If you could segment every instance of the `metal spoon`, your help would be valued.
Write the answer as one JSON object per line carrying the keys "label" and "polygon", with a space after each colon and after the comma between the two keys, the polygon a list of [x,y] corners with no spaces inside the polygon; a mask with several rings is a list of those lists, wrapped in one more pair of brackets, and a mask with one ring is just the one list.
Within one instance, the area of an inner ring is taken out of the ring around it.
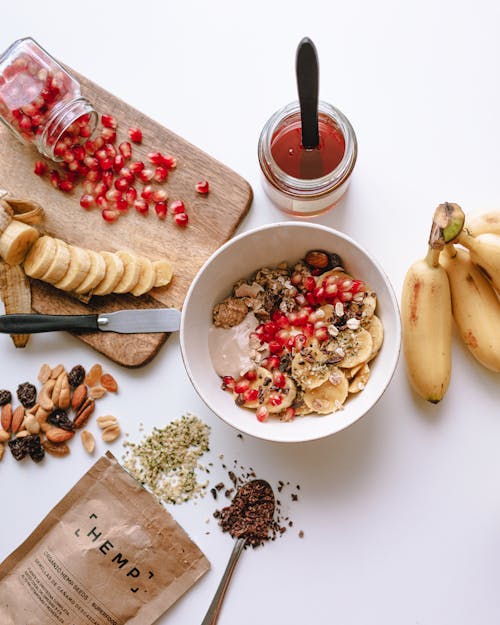
{"label": "metal spoon", "polygon": [[[217,623],[224,597],[236,565],[246,543],[250,536],[247,534],[241,536],[236,540],[227,565],[221,580],[201,625],[214,625]],[[257,483],[261,484],[272,496],[273,504],[273,510],[268,512],[268,521],[270,525],[274,516],[274,494],[271,487],[267,481],[263,480],[253,480],[243,485],[238,491],[233,501],[234,502],[243,496],[247,490]]]}

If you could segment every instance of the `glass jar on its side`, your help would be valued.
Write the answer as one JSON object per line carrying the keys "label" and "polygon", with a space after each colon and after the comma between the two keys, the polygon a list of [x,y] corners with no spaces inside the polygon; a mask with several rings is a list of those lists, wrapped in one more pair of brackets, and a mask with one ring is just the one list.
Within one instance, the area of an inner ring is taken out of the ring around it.
{"label": "glass jar on its side", "polygon": [[[258,146],[258,156],[264,179],[264,187],[267,194],[276,206],[285,212],[294,216],[311,217],[319,215],[331,209],[341,199],[348,187],[357,156],[357,142],[355,133],[349,121],[343,113],[328,103],[320,101],[318,107],[318,117],[320,136],[320,148],[317,155],[312,154],[313,159],[319,159],[323,163],[335,163],[331,171],[324,171],[321,165],[317,166],[318,177],[311,177],[309,172],[301,175],[300,166],[288,168],[288,174],[277,160],[276,143],[284,133],[291,129],[300,134],[300,107],[298,102],[294,102],[277,111],[265,124],[260,136]],[[322,154],[322,149],[332,149],[326,144],[321,143],[322,132],[336,135],[339,140],[336,147],[338,154],[337,162],[328,157],[332,155]],[[290,147],[291,159],[301,159],[300,151],[305,149],[301,146],[295,155]]]}
{"label": "glass jar on its side", "polygon": [[31,38],[24,38],[13,43],[0,57],[0,118],[22,143],[33,144],[41,154],[55,161],[60,161],[70,143],[83,142],[93,134],[97,121],[97,115],[93,107],[81,94],[79,82],[67,72],[38,44]]}

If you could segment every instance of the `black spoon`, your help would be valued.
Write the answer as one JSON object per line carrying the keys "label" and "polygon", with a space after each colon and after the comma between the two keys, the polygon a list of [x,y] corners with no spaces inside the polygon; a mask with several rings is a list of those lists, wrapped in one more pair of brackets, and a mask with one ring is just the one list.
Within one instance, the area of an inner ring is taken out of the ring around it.
{"label": "black spoon", "polygon": [[304,37],[298,45],[296,57],[296,74],[301,116],[302,146],[309,151],[318,147],[319,143],[318,112],[319,69],[317,52],[313,42],[308,37]]}

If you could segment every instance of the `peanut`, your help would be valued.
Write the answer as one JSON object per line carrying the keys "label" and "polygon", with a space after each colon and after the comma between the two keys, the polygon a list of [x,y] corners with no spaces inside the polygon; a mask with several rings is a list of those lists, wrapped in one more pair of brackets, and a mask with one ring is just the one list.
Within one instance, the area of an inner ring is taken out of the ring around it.
{"label": "peanut", "polygon": [[109,426],[118,424],[118,420],[115,416],[111,415],[103,415],[105,416],[100,416],[97,418],[97,422],[98,426],[102,429],[104,429]]}
{"label": "peanut", "polygon": [[102,438],[104,442],[109,443],[114,442],[121,434],[121,430],[118,424],[113,424],[115,425],[110,425],[103,430],[102,434]]}
{"label": "peanut", "polygon": [[80,434],[81,440],[84,447],[86,451],[90,454],[94,453],[95,445],[95,440],[93,434],[87,430],[83,430]]}
{"label": "peanut", "polygon": [[91,387],[89,392],[89,396],[94,399],[99,399],[103,397],[107,392],[105,388],[102,386],[93,386],[95,387]]}

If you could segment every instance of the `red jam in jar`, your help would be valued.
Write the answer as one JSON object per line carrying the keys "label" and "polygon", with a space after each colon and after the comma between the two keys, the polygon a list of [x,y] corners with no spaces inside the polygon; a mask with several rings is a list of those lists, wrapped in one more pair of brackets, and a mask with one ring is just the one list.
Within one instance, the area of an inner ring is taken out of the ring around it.
{"label": "red jam in jar", "polygon": [[[15,42],[0,57],[0,118],[22,142],[35,145],[42,154],[54,160],[61,160],[61,156],[56,145],[69,133],[72,141],[85,140],[91,136],[96,124],[97,116],[93,108],[87,100],[81,96],[79,83],[66,71],[40,46],[32,38],[24,38]],[[63,151],[61,142],[59,151]]]}
{"label": "red jam in jar", "polygon": [[311,217],[324,213],[337,204],[347,190],[357,156],[357,142],[355,133],[349,121],[343,113],[328,103],[320,101],[318,107],[318,119],[320,142],[317,149],[306,149],[302,146],[301,133],[300,106],[298,102],[291,103],[275,113],[265,124],[259,139],[258,152],[260,166],[262,171],[265,191],[276,206],[287,213],[296,216]]}
{"label": "red jam in jar", "polygon": [[302,135],[300,119],[291,119],[279,126],[271,140],[271,154],[278,166],[288,175],[296,178],[305,179],[320,178],[332,172],[341,162],[345,152],[345,138],[337,123],[325,114],[318,115],[319,145],[313,149],[305,149],[302,144]]}

